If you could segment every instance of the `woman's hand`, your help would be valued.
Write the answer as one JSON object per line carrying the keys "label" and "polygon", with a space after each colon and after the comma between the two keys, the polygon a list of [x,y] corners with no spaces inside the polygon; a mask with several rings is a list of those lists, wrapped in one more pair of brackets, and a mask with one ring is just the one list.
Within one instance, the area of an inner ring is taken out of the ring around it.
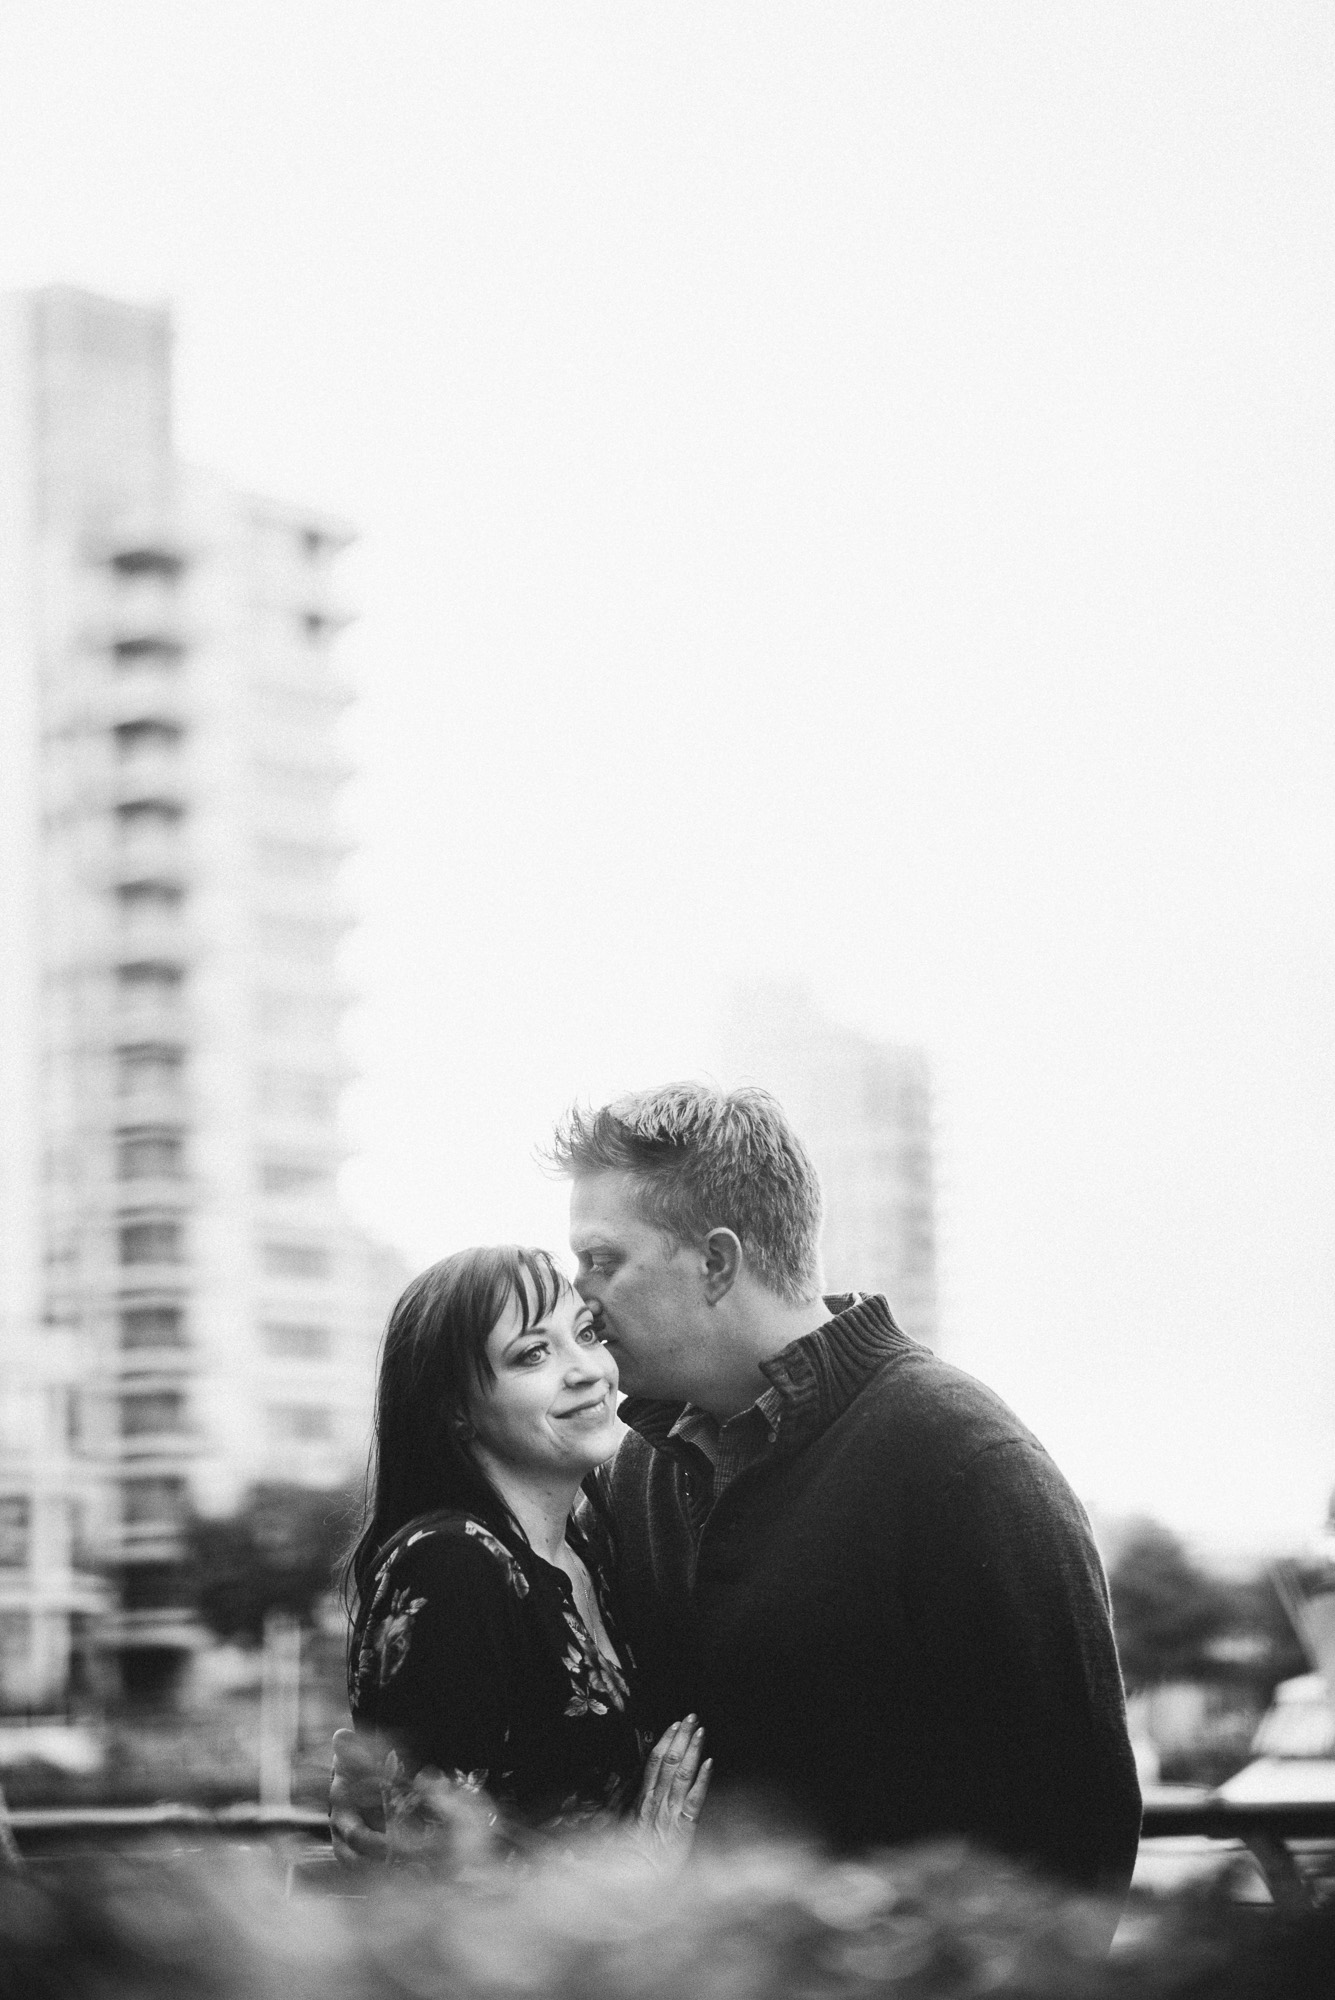
{"label": "woman's hand", "polygon": [[385,1739],[344,1728],[334,1733],[330,1807],[331,1838],[335,1856],[346,1865],[395,1863],[456,1872],[485,1858],[491,1848],[496,1815],[477,1778],[459,1773],[447,1775],[435,1767],[424,1767],[408,1778],[398,1756]]}
{"label": "woman's hand", "polygon": [[702,1758],[704,1732],[693,1713],[667,1728],[649,1756],[634,1821],[637,1838],[643,1850],[654,1860],[679,1864],[686,1859],[708,1788],[713,1760]]}
{"label": "woman's hand", "polygon": [[396,1753],[391,1752],[385,1763],[384,1795],[388,1863],[433,1875],[457,1876],[494,1858],[497,1815],[481,1785],[483,1774],[446,1773],[434,1766],[424,1766],[408,1777]]}
{"label": "woman's hand", "polygon": [[329,1814],[333,1851],[342,1864],[354,1866],[361,1862],[384,1863],[387,1850],[383,1801],[387,1745],[365,1734],[345,1727],[334,1734]]}

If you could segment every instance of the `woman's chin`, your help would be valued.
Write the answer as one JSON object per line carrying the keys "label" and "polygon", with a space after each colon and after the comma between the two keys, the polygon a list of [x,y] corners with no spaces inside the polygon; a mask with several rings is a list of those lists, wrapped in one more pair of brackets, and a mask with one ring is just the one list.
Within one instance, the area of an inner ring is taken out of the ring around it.
{"label": "woman's chin", "polygon": [[614,1412],[607,1422],[585,1440],[587,1456],[587,1468],[591,1470],[608,1461],[616,1452],[627,1433],[627,1427]]}

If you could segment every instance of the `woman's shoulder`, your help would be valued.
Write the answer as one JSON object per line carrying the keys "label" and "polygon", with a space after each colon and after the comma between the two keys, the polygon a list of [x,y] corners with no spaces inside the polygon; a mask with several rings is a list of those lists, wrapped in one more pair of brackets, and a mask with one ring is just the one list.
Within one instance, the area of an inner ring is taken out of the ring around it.
{"label": "woman's shoulder", "polygon": [[378,1581],[393,1576],[397,1583],[413,1578],[456,1582],[486,1589],[488,1583],[502,1587],[519,1600],[527,1596],[530,1585],[518,1556],[490,1526],[465,1510],[443,1510],[411,1521],[397,1534],[375,1566]]}

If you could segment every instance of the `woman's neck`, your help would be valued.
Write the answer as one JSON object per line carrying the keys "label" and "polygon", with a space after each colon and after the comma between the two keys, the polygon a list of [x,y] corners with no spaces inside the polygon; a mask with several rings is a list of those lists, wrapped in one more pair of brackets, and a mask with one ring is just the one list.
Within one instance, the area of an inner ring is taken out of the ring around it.
{"label": "woman's neck", "polygon": [[580,1489],[578,1480],[553,1482],[526,1479],[512,1468],[486,1463],[484,1469],[491,1483],[521,1527],[535,1552],[554,1566],[562,1566],[567,1523]]}

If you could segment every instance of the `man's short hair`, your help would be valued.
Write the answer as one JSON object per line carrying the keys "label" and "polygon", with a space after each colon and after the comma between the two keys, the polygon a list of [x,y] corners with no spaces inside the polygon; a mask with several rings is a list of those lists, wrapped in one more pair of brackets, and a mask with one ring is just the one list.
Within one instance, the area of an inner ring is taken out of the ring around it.
{"label": "man's short hair", "polygon": [[772,1292],[789,1302],[806,1302],[820,1295],[819,1239],[824,1205],[815,1168],[775,1097],[761,1089],[747,1087],[725,1093],[697,1083],[678,1083],[630,1095],[594,1111],[572,1106],[557,1127],[549,1156],[560,1171],[570,1175],[612,1170],[632,1176],[645,1218],[681,1242],[698,1243],[719,1226],[731,1229],[740,1240],[753,1275]]}

